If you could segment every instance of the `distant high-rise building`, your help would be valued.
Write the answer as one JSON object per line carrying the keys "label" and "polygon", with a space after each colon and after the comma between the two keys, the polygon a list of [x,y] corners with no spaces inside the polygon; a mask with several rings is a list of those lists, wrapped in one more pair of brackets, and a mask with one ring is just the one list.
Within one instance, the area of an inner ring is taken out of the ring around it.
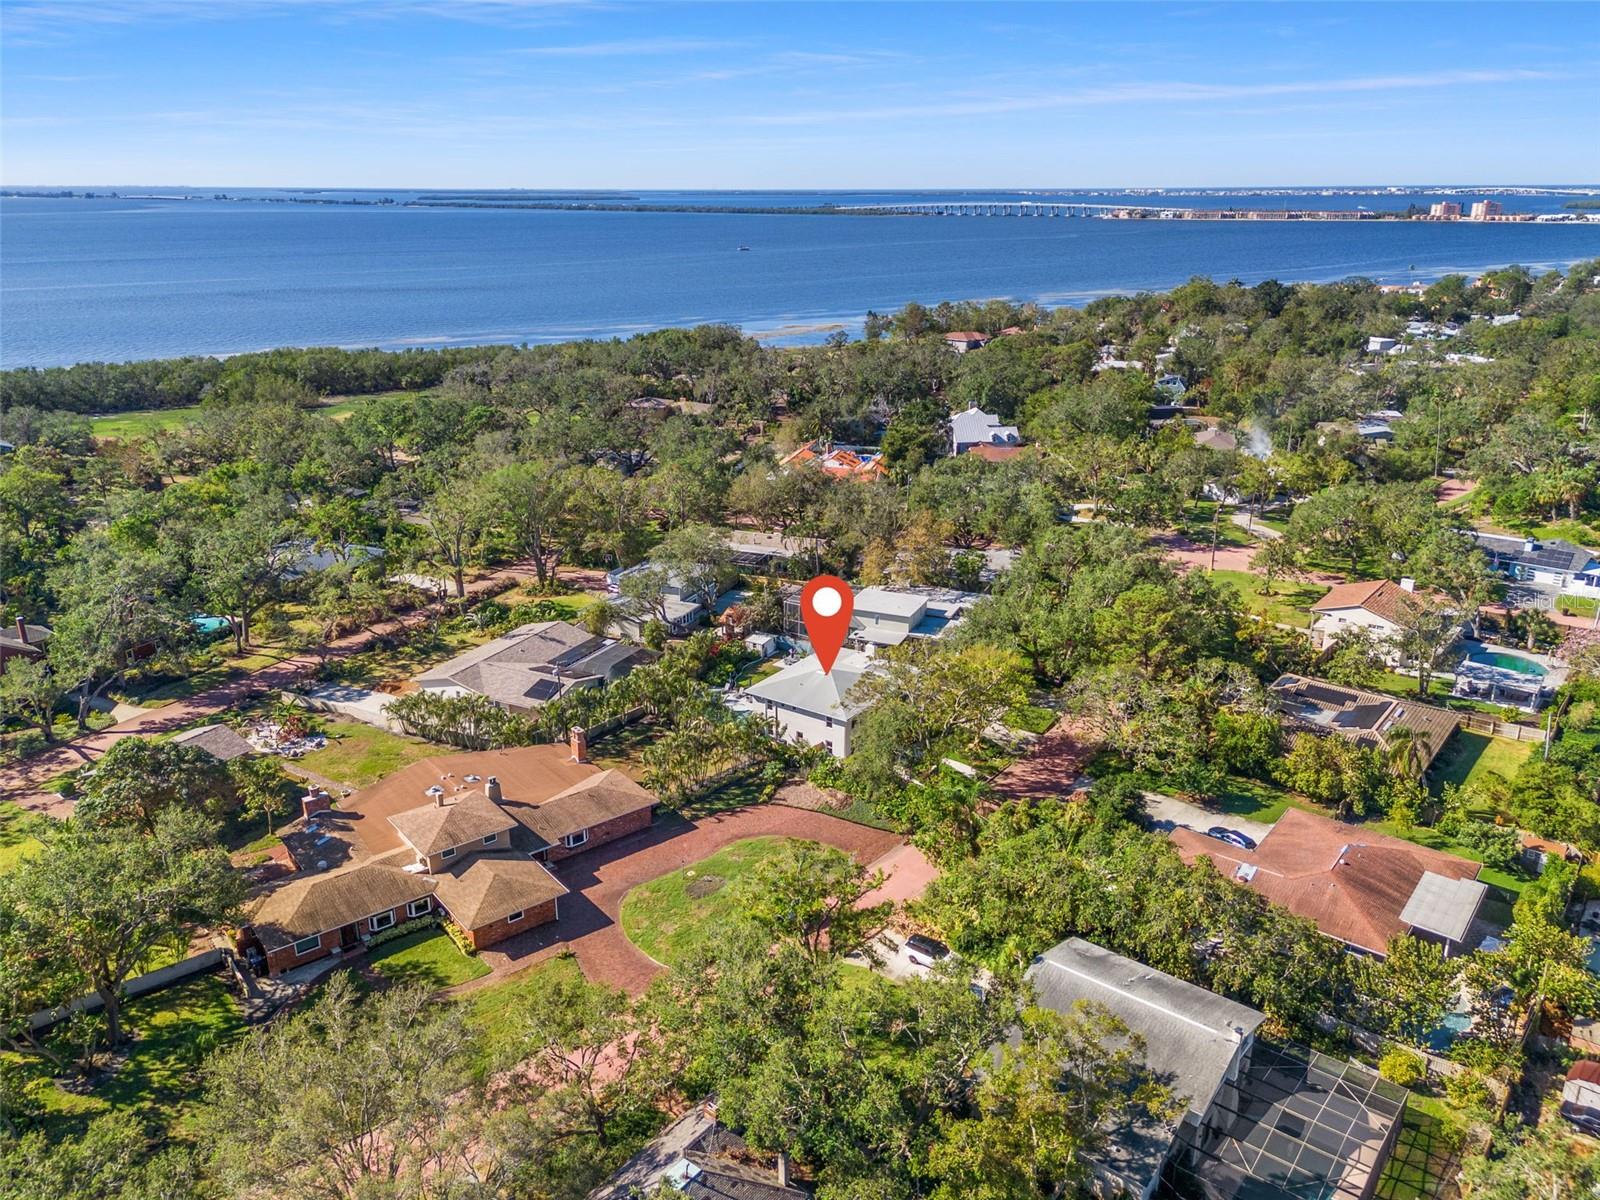
{"label": "distant high-rise building", "polygon": [[1470,210],[1470,219],[1480,221],[1501,215],[1503,211],[1503,206],[1500,201],[1490,200],[1484,200],[1473,203]]}
{"label": "distant high-rise building", "polygon": [[1461,205],[1456,202],[1436,202],[1430,208],[1429,217],[1436,219],[1459,219],[1462,212]]}

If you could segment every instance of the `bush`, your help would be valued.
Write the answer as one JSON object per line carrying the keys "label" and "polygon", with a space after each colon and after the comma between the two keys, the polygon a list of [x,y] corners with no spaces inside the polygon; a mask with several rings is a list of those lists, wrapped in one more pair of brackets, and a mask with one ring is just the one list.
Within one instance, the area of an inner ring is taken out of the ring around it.
{"label": "bush", "polygon": [[1474,1071],[1468,1070],[1446,1078],[1445,1083],[1446,1100],[1451,1107],[1468,1110],[1493,1107],[1493,1096],[1485,1080]]}
{"label": "bush", "polygon": [[1382,1077],[1403,1087],[1413,1087],[1423,1082],[1427,1077],[1427,1065],[1422,1057],[1399,1046],[1394,1046],[1387,1050],[1380,1059],[1378,1065],[1379,1072]]}
{"label": "bush", "polygon": [[464,930],[451,919],[440,919],[440,925],[462,953],[470,957],[475,957],[478,953],[477,949],[472,943]]}
{"label": "bush", "polygon": [[366,939],[368,949],[374,949],[388,942],[421,930],[438,925],[441,919],[436,910],[424,916],[408,920],[373,935]]}

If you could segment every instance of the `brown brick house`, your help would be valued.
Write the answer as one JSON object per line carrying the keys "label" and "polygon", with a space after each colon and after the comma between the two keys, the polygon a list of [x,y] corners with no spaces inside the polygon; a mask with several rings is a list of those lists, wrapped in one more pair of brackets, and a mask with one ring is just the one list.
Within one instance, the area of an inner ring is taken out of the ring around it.
{"label": "brown brick house", "polygon": [[[348,866],[292,878],[256,903],[239,938],[241,949],[258,951],[272,974],[362,946],[371,936],[404,921],[441,911],[463,930],[474,948],[484,948],[559,917],[559,898],[569,891],[545,865],[650,826],[656,797],[623,774],[570,760],[565,747],[540,746],[515,750],[468,753],[421,760],[351,797],[341,809],[309,807],[304,829],[284,835],[287,842],[309,839],[318,856],[313,863],[348,857]],[[348,854],[330,855],[324,844],[336,838]]]}

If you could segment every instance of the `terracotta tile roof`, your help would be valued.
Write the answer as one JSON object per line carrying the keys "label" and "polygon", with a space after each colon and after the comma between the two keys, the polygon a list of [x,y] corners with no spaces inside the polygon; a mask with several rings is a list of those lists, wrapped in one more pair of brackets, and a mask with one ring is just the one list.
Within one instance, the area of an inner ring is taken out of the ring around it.
{"label": "terracotta tile roof", "polygon": [[968,448],[966,453],[973,454],[989,462],[1000,462],[1013,458],[1022,453],[1024,447],[1018,446],[1005,446],[985,444],[978,444]]}
{"label": "terracotta tile roof", "polygon": [[1284,814],[1254,852],[1242,850],[1180,826],[1170,836],[1187,862],[1206,857],[1223,873],[1300,916],[1312,920],[1324,934],[1368,951],[1383,954],[1390,937],[1407,929],[1400,915],[1427,872],[1453,880],[1476,880],[1481,865],[1462,858],[1293,808]]}
{"label": "terracotta tile roof", "polygon": [[1347,608],[1361,608],[1393,624],[1403,623],[1414,610],[1430,599],[1437,602],[1445,599],[1437,594],[1412,592],[1389,580],[1359,581],[1335,585],[1311,607],[1315,613]]}
{"label": "terracotta tile roof", "polygon": [[457,923],[467,929],[476,929],[502,919],[512,913],[532,908],[570,892],[544,865],[520,855],[503,853],[475,855],[438,876],[436,896]]}
{"label": "terracotta tile roof", "polygon": [[983,342],[989,340],[988,335],[975,331],[952,331],[943,335],[946,341],[976,341]]}
{"label": "terracotta tile roof", "polygon": [[390,816],[389,821],[420,855],[431,855],[447,848],[481,842],[482,838],[514,828],[516,824],[501,807],[481,792],[470,792],[443,804],[428,804]]}

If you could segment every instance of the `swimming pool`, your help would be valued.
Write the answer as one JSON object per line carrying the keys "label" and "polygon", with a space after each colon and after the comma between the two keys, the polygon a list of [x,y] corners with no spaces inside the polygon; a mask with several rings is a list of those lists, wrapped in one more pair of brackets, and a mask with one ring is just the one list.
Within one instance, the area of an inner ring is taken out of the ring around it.
{"label": "swimming pool", "polygon": [[1457,1039],[1470,1028],[1472,1021],[1471,1013],[1460,1011],[1453,1011],[1446,1014],[1437,1026],[1427,1034],[1423,1040],[1423,1045],[1432,1052],[1442,1054],[1446,1052]]}
{"label": "swimming pool", "polygon": [[1547,668],[1535,660],[1517,655],[1495,651],[1479,651],[1469,655],[1468,660],[1474,663],[1536,678],[1541,678],[1547,674]]}
{"label": "swimming pool", "polygon": [[203,635],[216,635],[228,630],[230,626],[226,618],[218,616],[196,615],[190,618],[190,624],[195,630]]}

